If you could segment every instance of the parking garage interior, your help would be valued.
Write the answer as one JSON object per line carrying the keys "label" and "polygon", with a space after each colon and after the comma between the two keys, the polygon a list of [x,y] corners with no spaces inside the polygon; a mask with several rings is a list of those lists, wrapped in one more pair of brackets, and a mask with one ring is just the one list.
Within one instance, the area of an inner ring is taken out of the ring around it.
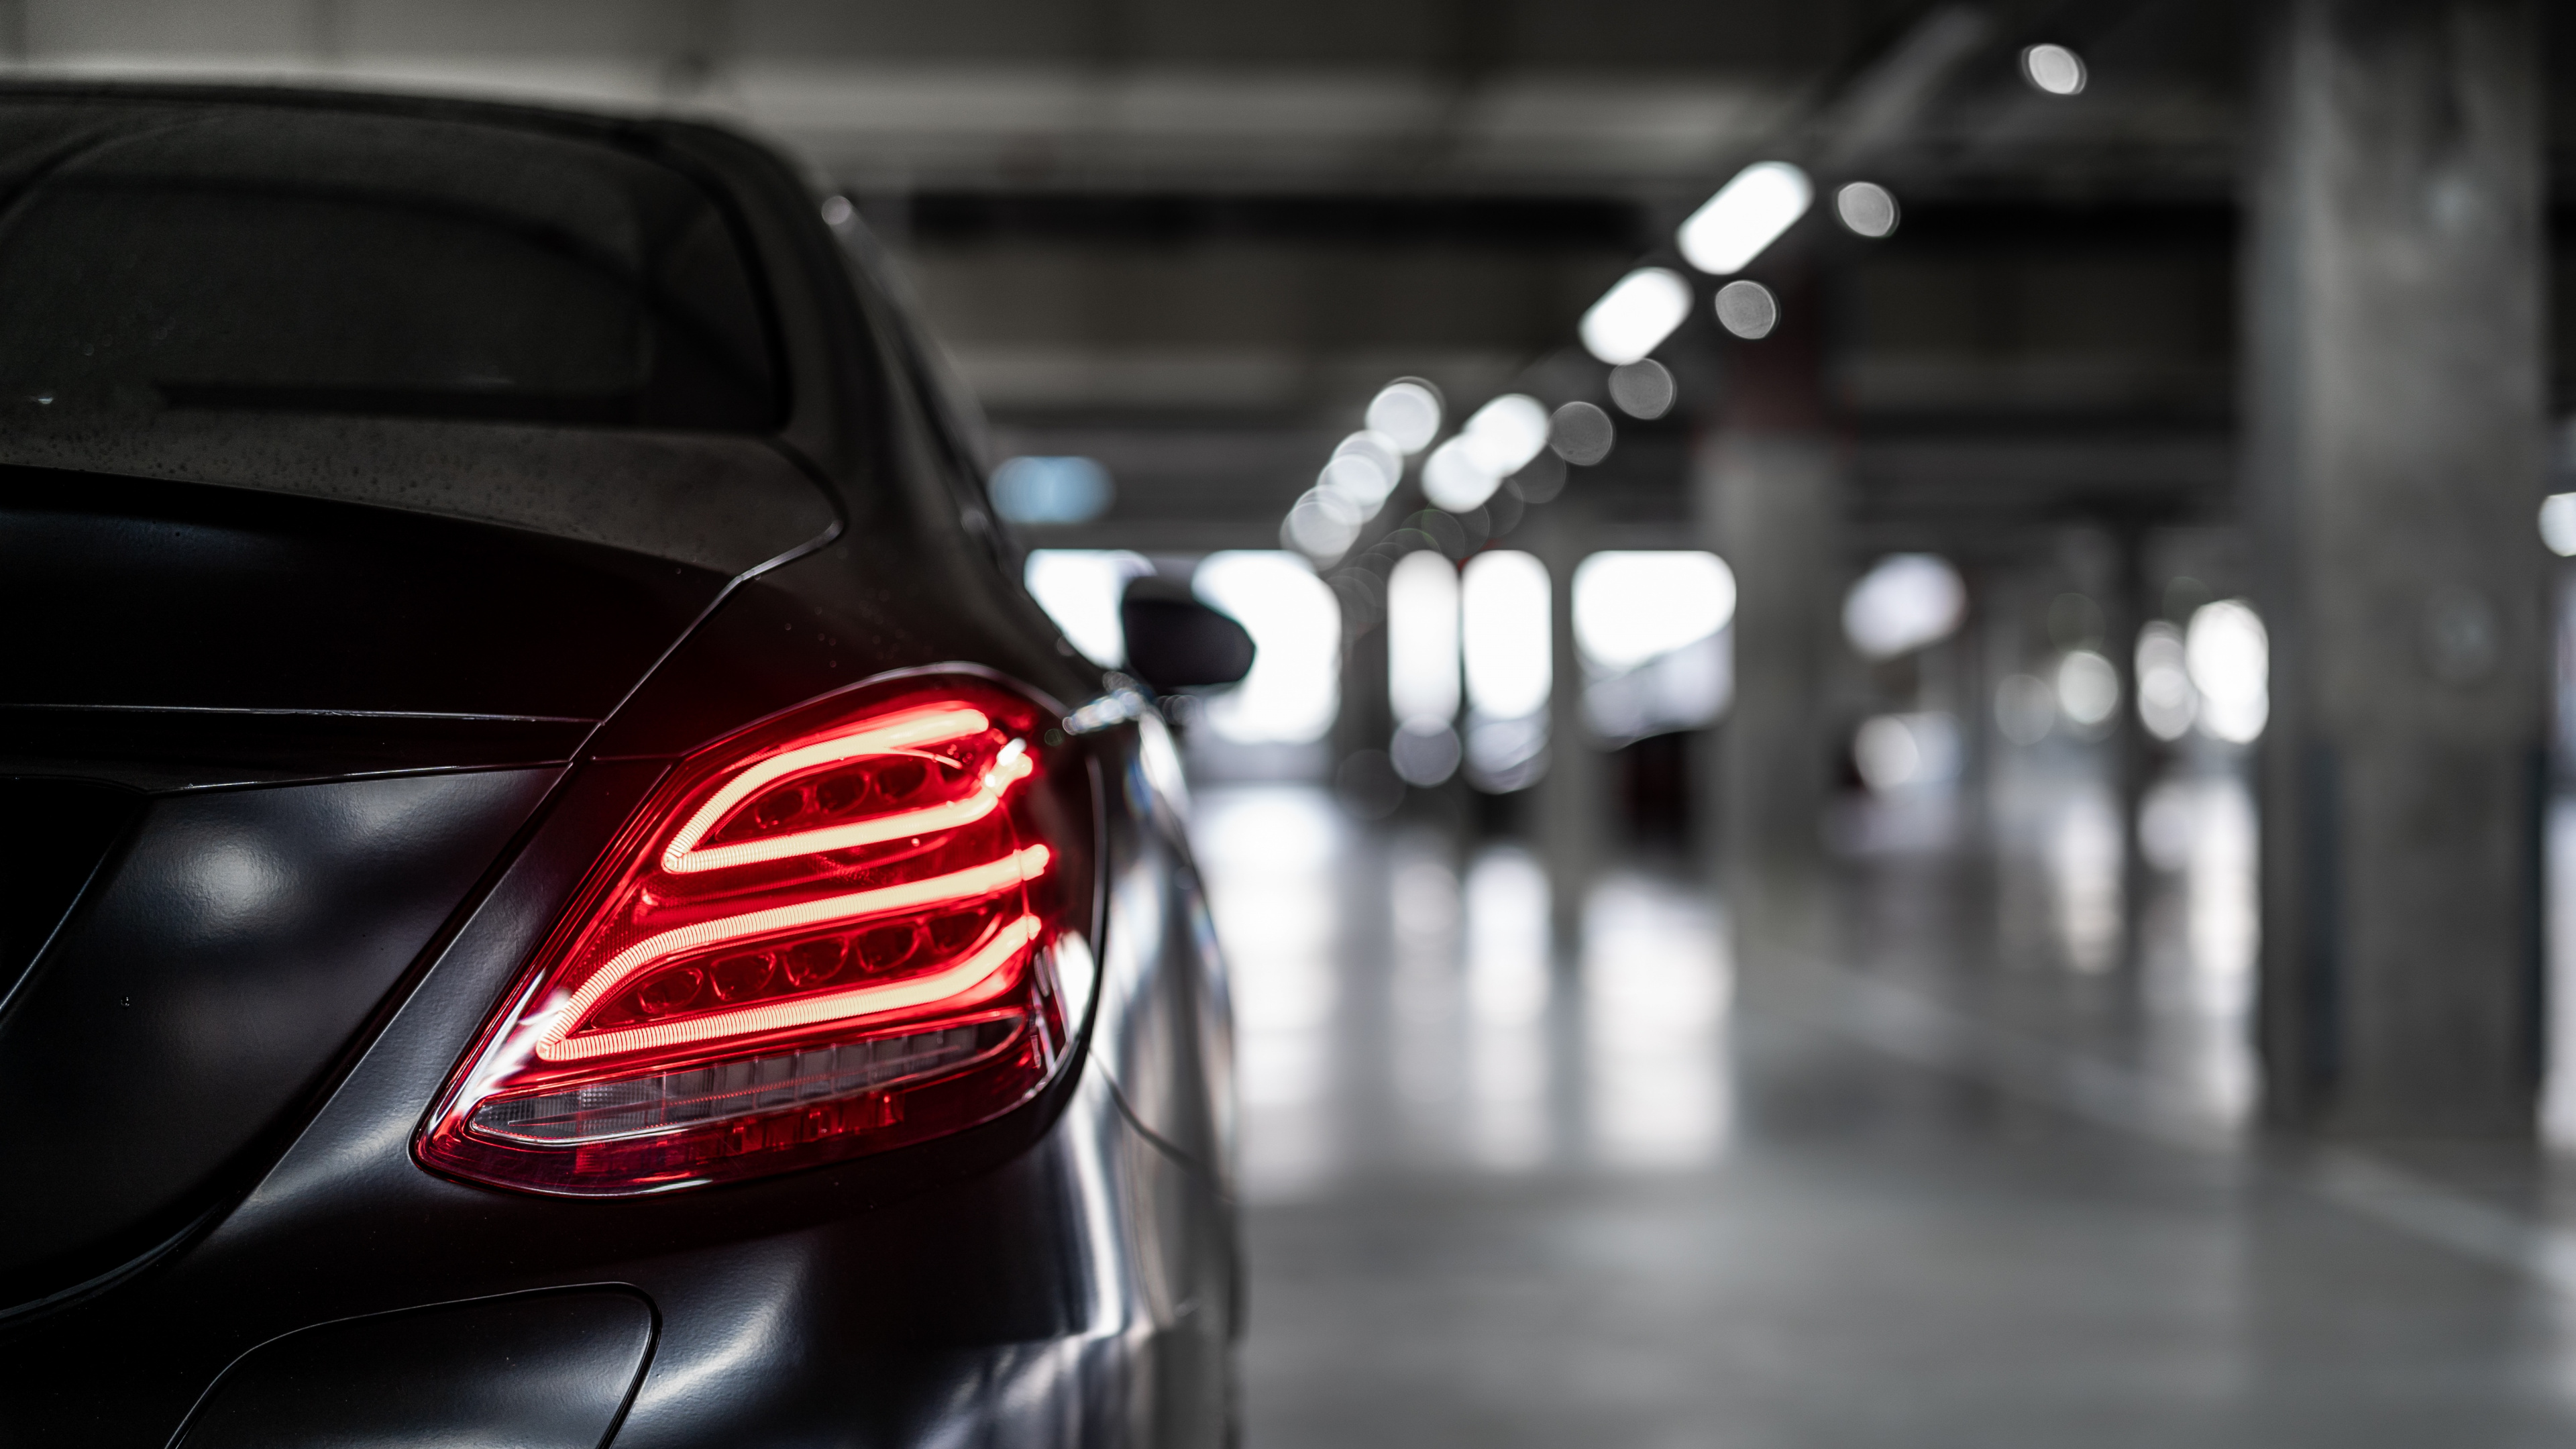
{"label": "parking garage interior", "polygon": [[982,415],[991,493],[1029,587],[1077,650],[1117,670],[1121,591],[1158,577],[1236,616],[1261,652],[1241,685],[1164,700],[1189,766],[1192,833],[1230,973],[1250,1312],[1239,1354],[1248,1445],[2542,1445],[2576,1428],[2576,787],[2576,326],[2570,324],[2576,27],[2531,0],[1716,0],[1311,0],[1306,5],[768,0],[4,0],[0,63],[30,76],[201,76],[441,90],[713,117],[779,141],[801,162],[825,221],[913,292],[950,385]]}

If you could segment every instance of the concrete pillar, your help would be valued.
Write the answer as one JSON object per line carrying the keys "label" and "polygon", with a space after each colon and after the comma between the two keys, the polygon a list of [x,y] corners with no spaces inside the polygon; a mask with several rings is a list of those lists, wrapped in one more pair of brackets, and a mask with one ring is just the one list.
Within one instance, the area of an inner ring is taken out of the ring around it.
{"label": "concrete pillar", "polygon": [[[2114,527],[2111,578],[2103,600],[2105,624],[2104,652],[2113,662],[2119,683],[2119,703],[2111,723],[2112,770],[2121,830],[2120,906],[2121,914],[2120,963],[2129,969],[2140,966],[2141,929],[2149,882],[2140,833],[2144,802],[2155,760],[2154,748],[2139,712],[2139,683],[2136,667],[2138,636],[2152,614],[2145,582],[2145,529],[2135,518],[2119,520]],[[2133,987],[2140,981],[2133,968],[2127,978]]]}
{"label": "concrete pillar", "polygon": [[1607,843],[1612,805],[1608,762],[1591,738],[1581,716],[1583,674],[1574,636],[1571,586],[1574,570],[1591,550],[1593,511],[1579,492],[1579,477],[1564,495],[1534,516],[1519,540],[1544,562],[1550,574],[1553,682],[1549,710],[1549,770],[1536,789],[1541,854],[1549,875],[1553,937],[1561,960],[1571,961],[1580,948],[1582,912]]}
{"label": "concrete pillar", "polygon": [[2284,0],[2274,14],[2262,72],[2245,289],[2249,484],[2272,647],[2272,719],[2263,745],[2263,1040],[2269,1110],[2277,1121],[2350,1134],[2526,1134],[2539,1062],[2539,817],[2545,664],[2542,551],[2533,524],[2543,476],[2541,144],[2535,9],[2526,0]]}
{"label": "concrete pillar", "polygon": [[1698,503],[1710,546],[1729,562],[1737,581],[1733,705],[1718,733],[1717,866],[1727,905],[1742,930],[1757,933],[1794,927],[1812,910],[1822,862],[1822,819],[1833,769],[1831,726],[1826,707],[1830,660],[1837,633],[1841,464],[1834,444],[1814,434],[1722,430],[1704,446],[1697,471]]}
{"label": "concrete pillar", "polygon": [[1734,570],[1739,595],[1734,623],[1734,701],[1717,735],[1717,861],[1719,883],[1742,946],[1773,937],[1806,939],[1819,923],[1823,817],[1835,763],[1828,697],[1839,639],[1844,451],[1829,429],[1822,377],[1822,302],[1815,288],[1794,277],[1781,285],[1781,326],[1766,340],[1731,344],[1719,404],[1695,465],[1695,504],[1704,538]]}

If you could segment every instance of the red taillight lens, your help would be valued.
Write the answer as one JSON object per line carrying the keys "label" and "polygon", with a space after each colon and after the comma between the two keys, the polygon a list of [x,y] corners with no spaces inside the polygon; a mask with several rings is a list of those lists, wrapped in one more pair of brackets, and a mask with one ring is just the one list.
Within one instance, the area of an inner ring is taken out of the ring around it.
{"label": "red taillight lens", "polygon": [[495,1185],[574,1195],[626,1195],[756,1175],[877,1151],[986,1121],[1031,1098],[1055,1073],[1075,1028],[1066,995],[1087,1000],[1092,964],[1079,924],[1088,902],[1089,778],[1073,759],[1048,760],[1050,715],[1035,702],[980,677],[943,675],[847,692],[704,750],[681,764],[629,822],[444,1094],[416,1149],[428,1167]]}

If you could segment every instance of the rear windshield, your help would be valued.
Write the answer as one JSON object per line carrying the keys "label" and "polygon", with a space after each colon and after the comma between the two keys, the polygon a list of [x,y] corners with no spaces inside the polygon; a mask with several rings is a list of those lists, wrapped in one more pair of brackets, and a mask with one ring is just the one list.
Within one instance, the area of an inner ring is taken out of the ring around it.
{"label": "rear windshield", "polygon": [[777,425],[782,391],[755,275],[721,206],[680,170],[606,144],[498,125],[244,106],[200,108],[20,103],[0,105],[0,416],[21,418],[156,409],[296,411],[752,431]]}

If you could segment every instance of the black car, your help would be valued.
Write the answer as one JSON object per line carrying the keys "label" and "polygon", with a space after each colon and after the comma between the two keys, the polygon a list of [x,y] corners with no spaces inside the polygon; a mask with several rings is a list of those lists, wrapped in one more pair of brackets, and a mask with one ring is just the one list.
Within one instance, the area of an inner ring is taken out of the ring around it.
{"label": "black car", "polygon": [[[0,91],[0,1107],[0,1445],[1213,1444],[1228,1434],[1230,1345],[1241,1306],[1230,1201],[1227,1007],[1223,975],[1181,832],[1179,766],[1150,689],[1081,660],[1027,597],[986,505],[971,424],[940,382],[844,203],[819,203],[777,154],[716,126],[467,103],[261,88],[22,85]],[[1231,621],[1162,595],[1131,600],[1135,672],[1166,686],[1222,682],[1250,661]]]}

